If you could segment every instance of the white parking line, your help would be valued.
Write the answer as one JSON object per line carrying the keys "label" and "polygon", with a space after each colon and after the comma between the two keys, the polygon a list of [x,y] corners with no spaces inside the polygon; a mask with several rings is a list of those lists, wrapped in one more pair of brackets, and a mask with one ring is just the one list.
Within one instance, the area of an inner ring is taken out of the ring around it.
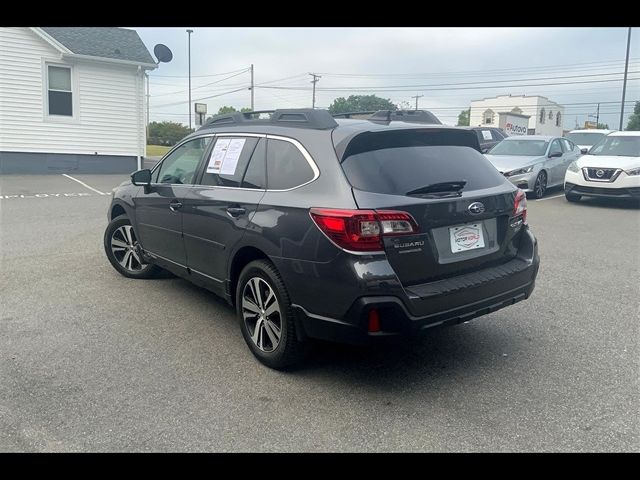
{"label": "white parking line", "polygon": [[88,189],[97,193],[100,195],[107,195],[109,194],[100,191],[90,186],[78,179],[66,174],[61,175],[72,180],[80,184]]}
{"label": "white parking line", "polygon": [[537,201],[541,201],[548,200],[556,198],[564,197],[564,194],[559,194],[561,195],[551,196],[553,197],[548,197],[536,200]]}

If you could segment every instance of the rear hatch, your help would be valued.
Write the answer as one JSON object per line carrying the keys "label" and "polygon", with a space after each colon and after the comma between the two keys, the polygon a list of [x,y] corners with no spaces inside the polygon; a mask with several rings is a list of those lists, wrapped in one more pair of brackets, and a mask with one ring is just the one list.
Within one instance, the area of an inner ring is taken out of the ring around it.
{"label": "rear hatch", "polygon": [[341,160],[343,171],[351,184],[355,201],[360,209],[409,212],[417,224],[417,233],[383,236],[383,243],[388,259],[402,283],[408,286],[442,279],[505,263],[516,255],[520,229],[523,222],[514,217],[514,206],[517,190],[490,163],[480,152],[475,132],[462,129],[448,128],[430,128],[379,131],[362,133],[352,138],[347,146],[342,145],[337,151],[344,151]]}

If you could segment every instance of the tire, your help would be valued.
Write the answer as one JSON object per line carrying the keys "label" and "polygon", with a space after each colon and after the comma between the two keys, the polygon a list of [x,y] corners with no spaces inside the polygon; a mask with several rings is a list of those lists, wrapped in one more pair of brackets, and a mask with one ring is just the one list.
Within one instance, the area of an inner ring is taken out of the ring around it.
{"label": "tire", "polygon": [[242,334],[251,351],[260,362],[271,368],[281,370],[299,363],[309,351],[308,343],[299,341],[296,334],[295,318],[287,290],[279,273],[271,262],[264,260],[255,260],[246,265],[240,274],[236,288],[236,308]]}
{"label": "tire", "polygon": [[543,169],[537,176],[533,187],[532,198],[539,199],[543,197],[546,191],[548,178],[547,174]]}
{"label": "tire", "polygon": [[574,194],[570,193],[565,193],[566,200],[570,202],[579,202],[581,198],[581,195]]}
{"label": "tire", "polygon": [[138,249],[138,241],[130,221],[126,215],[120,215],[112,220],[106,228],[104,236],[104,244],[105,252],[109,261],[116,270],[122,275],[129,278],[142,279],[153,278],[161,271],[160,267],[148,263],[144,263]]}

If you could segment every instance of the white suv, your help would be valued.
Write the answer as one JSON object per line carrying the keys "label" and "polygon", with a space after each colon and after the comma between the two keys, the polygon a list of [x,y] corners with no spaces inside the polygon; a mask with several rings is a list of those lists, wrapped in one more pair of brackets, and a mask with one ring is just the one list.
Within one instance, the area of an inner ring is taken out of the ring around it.
{"label": "white suv", "polygon": [[590,149],[589,153],[572,162],[566,171],[564,189],[567,200],[572,202],[579,201],[582,196],[625,198],[631,198],[640,199],[640,131],[618,131],[604,137]]}
{"label": "white suv", "polygon": [[586,154],[589,149],[607,135],[616,131],[617,130],[593,129],[579,129],[570,131],[566,136],[566,137],[578,146],[583,154]]}

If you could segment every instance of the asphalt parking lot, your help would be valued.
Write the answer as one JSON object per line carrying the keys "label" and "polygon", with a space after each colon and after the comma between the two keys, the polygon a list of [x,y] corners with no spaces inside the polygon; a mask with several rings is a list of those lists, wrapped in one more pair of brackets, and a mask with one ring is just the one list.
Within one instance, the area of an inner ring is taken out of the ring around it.
{"label": "asphalt parking lot", "polygon": [[30,176],[0,176],[0,247],[2,255],[0,282],[0,451],[636,451],[640,450],[640,249],[640,208],[623,203],[595,199],[569,205],[559,191],[550,191],[542,201],[529,201],[529,222],[539,240],[541,266],[536,289],[529,300],[462,325],[438,330],[403,345],[373,349],[321,344],[305,366],[289,373],[274,372],[255,361],[244,343],[232,309],[214,295],[175,277],[145,281],[122,278],[109,264],[101,247],[111,189],[127,177],[118,175]]}

